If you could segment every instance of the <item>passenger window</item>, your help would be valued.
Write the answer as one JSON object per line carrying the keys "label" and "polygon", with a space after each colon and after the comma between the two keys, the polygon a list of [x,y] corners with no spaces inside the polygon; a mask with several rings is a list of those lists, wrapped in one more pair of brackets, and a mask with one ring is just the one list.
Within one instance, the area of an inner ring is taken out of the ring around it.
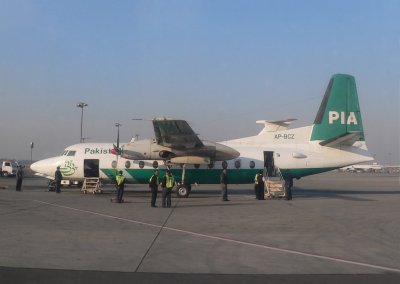
{"label": "passenger window", "polygon": [[125,164],[125,168],[130,168],[131,166],[131,162],[130,161],[126,161]]}
{"label": "passenger window", "polygon": [[239,169],[241,166],[241,164],[240,160],[236,160],[235,163],[235,168]]}
{"label": "passenger window", "polygon": [[113,160],[115,161],[112,161],[111,165],[113,169],[114,167],[114,170],[117,166],[117,161]]}
{"label": "passenger window", "polygon": [[141,170],[144,166],[144,161],[140,161],[139,164],[139,168],[141,168]]}
{"label": "passenger window", "polygon": [[197,170],[198,169],[200,168],[200,164],[194,164],[194,166]]}
{"label": "passenger window", "polygon": [[250,161],[249,165],[251,169],[255,168],[255,162],[254,161]]}
{"label": "passenger window", "polygon": [[158,168],[158,163],[159,162],[155,161],[153,163],[153,168],[156,168],[154,169]]}
{"label": "passenger window", "polygon": [[226,161],[223,161],[222,164],[222,168],[225,169],[229,166],[228,165]]}

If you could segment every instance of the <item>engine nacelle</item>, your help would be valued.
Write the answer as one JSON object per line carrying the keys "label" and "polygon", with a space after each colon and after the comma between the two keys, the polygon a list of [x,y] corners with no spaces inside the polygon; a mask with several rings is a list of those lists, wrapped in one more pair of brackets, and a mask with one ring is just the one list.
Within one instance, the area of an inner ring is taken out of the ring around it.
{"label": "engine nacelle", "polygon": [[171,163],[180,164],[210,164],[210,159],[205,157],[191,156],[183,156],[181,157],[177,157],[170,159]]}

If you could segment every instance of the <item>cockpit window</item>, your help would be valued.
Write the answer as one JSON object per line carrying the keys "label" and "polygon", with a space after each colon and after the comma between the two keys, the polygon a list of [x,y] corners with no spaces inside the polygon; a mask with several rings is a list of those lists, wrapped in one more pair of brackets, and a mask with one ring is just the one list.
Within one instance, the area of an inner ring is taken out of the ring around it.
{"label": "cockpit window", "polygon": [[67,155],[68,151],[69,150],[65,150],[62,155],[65,155],[63,156]]}
{"label": "cockpit window", "polygon": [[67,156],[75,156],[76,152],[77,151],[69,151],[67,154]]}

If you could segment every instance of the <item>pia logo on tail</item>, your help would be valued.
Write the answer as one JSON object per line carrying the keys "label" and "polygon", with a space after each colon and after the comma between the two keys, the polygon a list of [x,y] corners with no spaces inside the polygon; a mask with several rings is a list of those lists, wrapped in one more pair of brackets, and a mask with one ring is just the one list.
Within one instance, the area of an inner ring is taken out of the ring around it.
{"label": "pia logo on tail", "polygon": [[341,122],[339,123],[343,125],[345,124],[349,125],[351,124],[358,125],[358,122],[356,116],[354,112],[350,112],[347,116],[345,112],[329,111],[329,124],[332,124],[336,122]]}

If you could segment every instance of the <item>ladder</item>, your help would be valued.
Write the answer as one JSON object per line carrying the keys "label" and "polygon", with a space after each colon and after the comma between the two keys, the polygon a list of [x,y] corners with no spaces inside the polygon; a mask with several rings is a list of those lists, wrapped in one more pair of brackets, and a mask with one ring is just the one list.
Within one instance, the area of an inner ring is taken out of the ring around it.
{"label": "ladder", "polygon": [[268,172],[266,173],[265,186],[265,197],[268,198],[281,198],[285,196],[285,187],[283,177],[279,168],[275,168],[274,173],[274,175],[268,176]]}
{"label": "ladder", "polygon": [[92,178],[88,177],[84,179],[83,185],[81,190],[84,194],[88,193],[92,193],[94,194],[98,193],[102,193],[101,187],[101,183],[100,178]]}

